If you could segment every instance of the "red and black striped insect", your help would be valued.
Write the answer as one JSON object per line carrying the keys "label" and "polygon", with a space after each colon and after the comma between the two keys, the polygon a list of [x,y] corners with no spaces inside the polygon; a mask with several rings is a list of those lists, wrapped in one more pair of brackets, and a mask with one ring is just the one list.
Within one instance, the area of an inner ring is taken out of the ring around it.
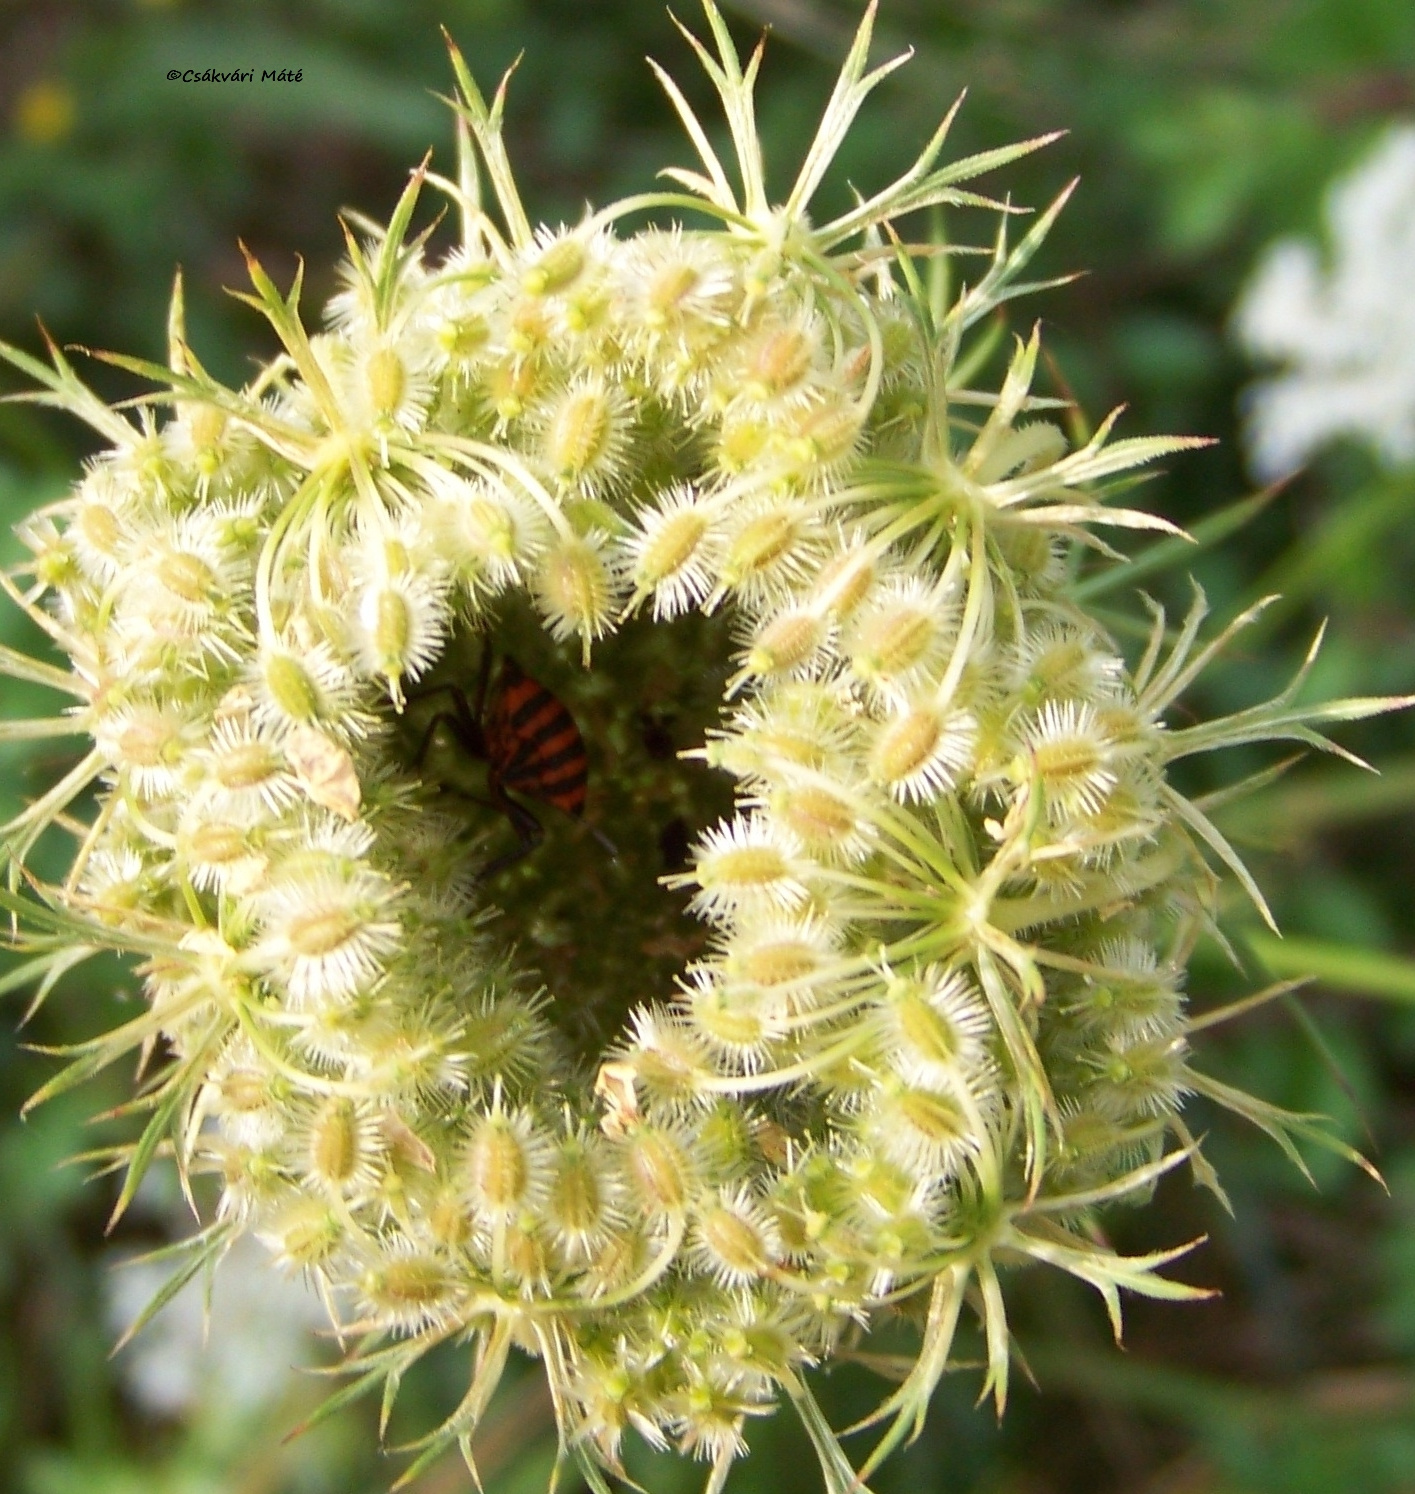
{"label": "red and black striped insect", "polygon": [[[487,804],[506,816],[518,838],[518,847],[488,864],[481,876],[490,876],[535,849],[545,834],[535,813],[512,794],[544,803],[579,821],[584,813],[588,782],[588,758],[581,734],[567,707],[544,686],[525,673],[511,656],[504,656],[494,687],[491,681],[492,655],[489,647],[484,651],[473,705],[461,687],[447,683],[425,693],[447,693],[452,708],[435,713],[429,720],[414,760],[423,763],[439,726],[445,727],[465,753],[487,763]],[[614,855],[615,848],[597,831],[590,832]]]}

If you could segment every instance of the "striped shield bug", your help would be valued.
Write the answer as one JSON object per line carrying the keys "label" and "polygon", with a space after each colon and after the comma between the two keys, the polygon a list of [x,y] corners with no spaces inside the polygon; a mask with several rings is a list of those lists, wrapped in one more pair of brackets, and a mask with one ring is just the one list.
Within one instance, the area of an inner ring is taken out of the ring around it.
{"label": "striped shield bug", "polygon": [[[583,818],[588,786],[588,758],[581,732],[567,707],[542,684],[525,673],[512,657],[504,655],[496,679],[492,682],[492,650],[484,648],[474,700],[457,684],[435,686],[425,694],[446,693],[451,705],[430,718],[413,761],[422,765],[439,727],[444,727],[465,753],[487,763],[487,805],[506,816],[517,836],[517,848],[491,861],[481,873],[484,879],[520,859],[540,844],[545,832],[536,814],[521,800],[528,799],[547,804],[575,820]],[[600,832],[590,831],[613,857],[618,851]]]}

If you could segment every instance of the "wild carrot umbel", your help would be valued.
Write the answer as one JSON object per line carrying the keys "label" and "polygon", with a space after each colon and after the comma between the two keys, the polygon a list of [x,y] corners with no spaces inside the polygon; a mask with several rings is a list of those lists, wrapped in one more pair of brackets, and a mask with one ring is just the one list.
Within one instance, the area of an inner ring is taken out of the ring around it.
{"label": "wild carrot umbel", "polygon": [[[600,1490],[631,1434],[708,1461],[718,1490],[754,1417],[790,1400],[815,1444],[832,1494],[861,1486],[812,1397],[808,1371],[892,1315],[918,1324],[918,1358],[874,1420],[884,1428],[859,1478],[920,1425],[965,1311],[982,1319],[987,1391],[1003,1406],[1009,1375],[1002,1265],[1055,1265],[1098,1288],[1119,1331],[1119,1292],[1194,1297],[1159,1272],[1180,1250],[1128,1259],[1099,1244],[1092,1218],[1185,1163],[1213,1181],[1179,1110],[1198,1091],[1290,1141],[1324,1132],[1207,1078],[1188,1046],[1184,970],[1229,874],[1267,916],[1260,892],[1211,819],[1169,781],[1172,761],[1235,744],[1287,739],[1327,748],[1318,726],[1390,709],[1385,699],[1298,706],[1299,679],[1272,701],[1211,722],[1171,725],[1171,708],[1244,619],[1202,645],[1203,597],[1175,630],[1160,612],[1134,661],[1076,598],[1076,569],[1117,563],[1101,533],[1174,527],[1117,499],[1132,469],[1203,443],[1187,437],[1069,440],[1034,383],[1039,334],[1019,338],[995,388],[981,385],[1000,320],[1070,189],[1016,235],[1020,210],[970,186],[1050,137],[940,165],[952,112],[907,173],[834,219],[815,221],[811,203],[858,109],[899,60],[868,72],[871,6],[790,193],[769,200],[751,106],[758,57],[743,66],[711,0],[703,0],[714,49],[692,41],[723,101],[735,155],[724,163],[672,80],[661,75],[701,160],[657,190],[553,229],[531,227],[502,144],[503,87],[488,106],[454,48],[460,152],[455,180],[419,167],[386,227],[355,220],[340,290],[317,333],[253,259],[251,302],[284,349],[245,389],[222,387],[188,346],[177,284],[167,368],[113,356],[159,391],[119,410],[92,396],[64,358],[8,357],[109,442],[68,496],[23,526],[33,558],[6,587],[69,662],[0,655],[0,668],[69,702],[8,735],[91,739],[73,769],[7,827],[11,893],[43,992],[89,952],[132,954],[149,1006],[77,1056],[35,1099],[67,1089],[133,1049],[162,1056],[140,1095],[150,1123],[130,1148],[117,1213],[160,1154],[209,1211],[178,1284],[251,1231],[285,1270],[309,1275],[356,1350],[350,1374],[389,1387],[434,1343],[473,1340],[469,1393],[413,1465],[470,1442],[512,1348],[539,1357],[553,1388],[563,1454]],[[580,732],[590,773],[586,831],[544,809],[549,845],[507,867],[504,793],[474,758],[475,686],[497,654],[519,657]],[[966,251],[902,239],[914,214],[937,206],[996,219],[990,245]],[[439,260],[410,225],[428,187],[460,215],[461,244]],[[42,835],[76,843],[62,884],[38,884],[26,864]]]}

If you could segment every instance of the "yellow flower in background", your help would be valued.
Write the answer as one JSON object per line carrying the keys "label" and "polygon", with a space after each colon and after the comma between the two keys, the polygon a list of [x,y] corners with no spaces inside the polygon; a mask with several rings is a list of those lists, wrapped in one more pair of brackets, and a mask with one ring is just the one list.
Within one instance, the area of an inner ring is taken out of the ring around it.
{"label": "yellow flower in background", "polygon": [[58,142],[70,134],[77,118],[77,106],[73,91],[62,80],[40,79],[26,86],[17,97],[13,117],[16,131],[23,138],[36,144],[46,145]]}

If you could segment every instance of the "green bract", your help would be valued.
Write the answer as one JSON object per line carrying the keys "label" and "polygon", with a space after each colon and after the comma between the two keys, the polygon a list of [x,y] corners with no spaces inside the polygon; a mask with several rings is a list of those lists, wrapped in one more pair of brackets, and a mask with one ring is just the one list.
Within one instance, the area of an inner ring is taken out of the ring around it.
{"label": "green bract", "polygon": [[[252,260],[253,296],[285,348],[244,390],[217,385],[186,344],[178,288],[168,369],[115,358],[161,386],[132,416],[88,394],[56,349],[52,368],[7,355],[110,442],[69,496],[24,525],[33,558],[9,591],[70,659],[67,670],[7,653],[0,666],[73,702],[62,716],[10,726],[11,737],[88,735],[88,755],[7,828],[16,871],[47,830],[77,843],[65,882],[15,896],[43,990],[87,954],[113,948],[138,959],[149,1009],[83,1051],[42,1093],[55,1094],[135,1048],[166,1055],[138,1101],[151,1120],[129,1154],[119,1213],[156,1154],[215,1179],[214,1209],[170,1291],[252,1230],[285,1269],[314,1277],[356,1351],[355,1384],[389,1386],[435,1342],[472,1339],[469,1393],[414,1466],[471,1437],[512,1348],[540,1357],[553,1388],[563,1450],[601,1490],[629,1432],[709,1461],[714,1490],[743,1446],[743,1423],[786,1397],[801,1415],[835,1494],[860,1486],[812,1398],[807,1371],[888,1315],[919,1325],[918,1360],[877,1416],[885,1428],[860,1477],[920,1424],[966,1305],[986,1330],[986,1389],[1005,1400],[1009,1353],[1000,1264],[1049,1263],[1096,1286],[1119,1326],[1118,1291],[1192,1297],[1157,1271],[1178,1252],[1124,1259],[1098,1243],[1090,1218],[1186,1161],[1213,1181],[1178,1113],[1190,1091],[1244,1112],[1284,1142],[1319,1131],[1209,1079],[1190,1064],[1183,969],[1214,914],[1217,861],[1263,901],[1219,831],[1166,777],[1171,761],[1226,745],[1283,738],[1326,747],[1312,723],[1373,714],[1385,700],[1296,708],[1292,694],[1215,722],[1170,728],[1168,711],[1232,631],[1201,647],[1202,599],[1175,633],[1161,615],[1134,665],[1077,598],[1118,559],[1096,531],[1173,527],[1114,501],[1116,475],[1198,443],[1188,439],[1070,440],[1032,388],[1039,338],[1019,340],[998,390],[976,385],[997,345],[997,321],[1066,195],[1010,243],[1015,209],[962,186],[1045,142],[1028,142],[939,166],[947,120],[911,171],[831,223],[811,222],[810,202],[861,102],[893,65],[866,73],[872,6],[787,201],[767,199],[746,70],[708,0],[715,54],[694,43],[726,106],[737,182],[670,79],[663,80],[702,160],[667,191],[613,205],[572,227],[532,230],[501,145],[502,92],[488,108],[455,50],[462,152],[456,182],[418,170],[386,229],[357,222],[340,291],[316,334]],[[510,832],[444,712],[491,651],[512,655],[580,724],[592,779],[583,825],[539,804],[548,843],[506,866]],[[902,243],[893,222],[938,206],[992,212],[997,236],[985,251]],[[439,263],[408,230],[420,192],[430,184],[461,214],[462,245]],[[647,210],[668,224],[623,234],[615,225]]]}

